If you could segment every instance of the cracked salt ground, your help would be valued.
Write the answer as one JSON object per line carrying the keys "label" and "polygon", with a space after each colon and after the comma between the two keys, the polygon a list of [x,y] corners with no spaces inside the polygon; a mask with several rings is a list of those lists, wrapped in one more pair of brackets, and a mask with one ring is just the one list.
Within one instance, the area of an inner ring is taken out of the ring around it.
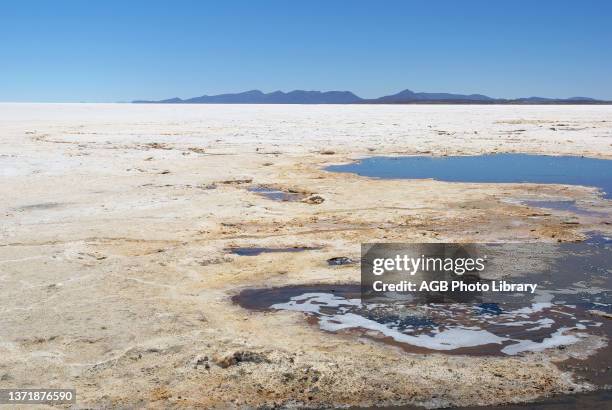
{"label": "cracked salt ground", "polygon": [[542,351],[549,348],[571,345],[588,336],[585,330],[601,327],[601,322],[577,319],[580,313],[576,306],[557,306],[550,303],[537,303],[529,307],[493,313],[486,307],[463,305],[432,305],[413,307],[361,303],[359,299],[347,298],[330,293],[318,292],[310,292],[291,297],[287,302],[271,304],[270,309],[277,310],[299,311],[316,317],[322,330],[333,332],[355,329],[369,331],[399,343],[431,350],[446,351],[458,350],[458,353],[466,353],[461,349],[479,346],[489,348],[481,352],[514,355],[524,352]]}

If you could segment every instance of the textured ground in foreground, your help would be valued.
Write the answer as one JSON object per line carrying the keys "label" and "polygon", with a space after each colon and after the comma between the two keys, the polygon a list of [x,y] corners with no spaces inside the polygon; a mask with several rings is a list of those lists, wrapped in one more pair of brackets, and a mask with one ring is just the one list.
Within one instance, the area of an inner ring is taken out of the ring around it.
{"label": "textured ground in foreground", "polygon": [[[526,185],[453,184],[431,181],[384,181],[324,172],[321,167],[368,155],[432,154],[443,155],[508,152],[584,155],[612,159],[612,106],[213,106],[0,104],[0,170],[2,223],[0,237],[0,387],[76,387],[82,406],[208,407],[294,405],[332,406],[413,403],[435,406],[485,404],[529,400],[545,395],[590,388],[559,369],[557,363],[571,353],[547,352],[519,358],[473,358],[439,355],[413,355],[352,335],[325,335],[296,313],[251,313],[231,304],[229,297],[245,287],[298,283],[358,281],[358,267],[329,268],[324,261],[331,256],[357,257],[361,241],[442,241],[575,240],[594,228],[610,229],[596,218],[536,210],[506,201],[513,198],[578,199],[581,205],[595,209],[606,206],[590,188]],[[246,190],[261,184],[323,197],[324,203],[274,202]],[[296,246],[321,246],[321,250],[242,257],[226,253],[228,246]]]}

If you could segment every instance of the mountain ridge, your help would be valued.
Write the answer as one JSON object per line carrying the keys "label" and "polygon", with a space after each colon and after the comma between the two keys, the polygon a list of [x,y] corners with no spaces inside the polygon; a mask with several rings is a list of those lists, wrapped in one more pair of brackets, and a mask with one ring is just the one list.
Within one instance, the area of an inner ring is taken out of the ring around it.
{"label": "mountain ridge", "polygon": [[405,89],[397,93],[371,99],[364,99],[349,91],[337,91],[295,90],[287,92],[277,91],[266,93],[255,89],[237,93],[229,93],[214,95],[206,95],[185,99],[176,97],[162,100],[136,100],[131,102],[138,104],[437,104],[441,103],[448,104],[612,104],[612,101],[599,100],[587,97],[551,98],[534,96],[511,99],[495,98],[480,94],[433,93],[423,92],[415,92],[409,89]]}

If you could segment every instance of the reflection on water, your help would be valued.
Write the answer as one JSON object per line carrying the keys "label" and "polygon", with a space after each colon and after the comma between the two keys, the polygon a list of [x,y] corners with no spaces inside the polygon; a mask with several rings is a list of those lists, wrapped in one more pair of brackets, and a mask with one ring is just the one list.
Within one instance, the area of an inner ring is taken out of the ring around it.
{"label": "reflection on water", "polygon": [[394,157],[372,157],[348,164],[327,167],[328,171],[353,173],[364,176],[381,178],[432,179],[451,182],[500,183],[531,183],[580,185],[597,187],[604,192],[604,198],[612,199],[612,161],[608,160],[580,157],[519,154],[494,154],[492,155],[440,157],[422,156]]}

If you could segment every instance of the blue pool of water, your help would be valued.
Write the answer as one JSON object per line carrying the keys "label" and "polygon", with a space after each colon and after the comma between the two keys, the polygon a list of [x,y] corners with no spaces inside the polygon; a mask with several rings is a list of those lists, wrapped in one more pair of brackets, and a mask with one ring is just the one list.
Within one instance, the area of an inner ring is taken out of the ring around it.
{"label": "blue pool of water", "polygon": [[596,187],[602,191],[605,199],[612,199],[612,161],[608,160],[569,156],[555,156],[520,154],[493,154],[491,155],[439,157],[423,156],[389,157],[371,157],[349,164],[328,166],[327,171],[353,173],[364,176],[391,179],[433,179],[450,182],[497,183],[529,183],[579,185]]}

